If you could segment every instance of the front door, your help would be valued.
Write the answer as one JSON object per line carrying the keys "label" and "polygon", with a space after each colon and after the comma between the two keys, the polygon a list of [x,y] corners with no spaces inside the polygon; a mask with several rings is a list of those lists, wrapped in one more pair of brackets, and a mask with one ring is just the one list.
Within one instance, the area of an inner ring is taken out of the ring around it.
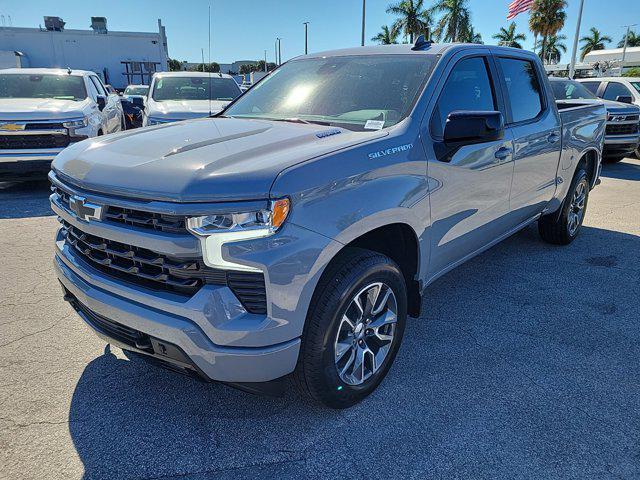
{"label": "front door", "polygon": [[437,158],[430,146],[442,140],[447,115],[454,111],[491,111],[502,110],[502,103],[496,94],[497,90],[493,81],[495,69],[489,55],[475,55],[456,59],[445,74],[445,81],[428,122],[423,129],[424,136],[432,140],[425,143],[429,159],[428,172],[430,187],[431,219],[430,246],[430,277],[434,277],[470,256],[508,231],[509,198],[513,169],[511,138],[507,135],[501,140],[463,146],[449,158]]}

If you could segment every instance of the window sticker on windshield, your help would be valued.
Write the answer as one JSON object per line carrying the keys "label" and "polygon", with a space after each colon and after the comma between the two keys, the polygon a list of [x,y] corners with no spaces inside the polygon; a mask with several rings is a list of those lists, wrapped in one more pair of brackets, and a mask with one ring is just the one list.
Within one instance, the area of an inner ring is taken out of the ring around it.
{"label": "window sticker on windshield", "polygon": [[386,123],[382,120],[367,120],[364,127],[365,129],[378,130],[382,129],[384,127],[384,123]]}

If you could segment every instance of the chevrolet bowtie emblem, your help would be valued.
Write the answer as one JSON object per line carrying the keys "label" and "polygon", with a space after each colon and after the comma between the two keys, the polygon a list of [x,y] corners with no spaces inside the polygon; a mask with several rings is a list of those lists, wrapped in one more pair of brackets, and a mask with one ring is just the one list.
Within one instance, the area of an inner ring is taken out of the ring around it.
{"label": "chevrolet bowtie emblem", "polygon": [[25,125],[24,124],[4,123],[0,123],[0,131],[12,131],[10,132],[16,131],[20,131],[25,129]]}
{"label": "chevrolet bowtie emblem", "polygon": [[83,197],[74,195],[69,198],[69,207],[76,215],[80,219],[85,221],[94,220],[101,221],[103,210],[102,206],[90,203]]}

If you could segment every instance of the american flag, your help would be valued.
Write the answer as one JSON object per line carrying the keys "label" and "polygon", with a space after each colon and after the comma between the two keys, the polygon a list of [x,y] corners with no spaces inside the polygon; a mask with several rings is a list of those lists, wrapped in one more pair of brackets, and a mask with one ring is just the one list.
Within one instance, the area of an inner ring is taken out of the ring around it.
{"label": "american flag", "polygon": [[513,0],[508,7],[508,13],[507,18],[508,20],[513,18],[519,14],[524,12],[530,9],[534,1],[535,0]]}

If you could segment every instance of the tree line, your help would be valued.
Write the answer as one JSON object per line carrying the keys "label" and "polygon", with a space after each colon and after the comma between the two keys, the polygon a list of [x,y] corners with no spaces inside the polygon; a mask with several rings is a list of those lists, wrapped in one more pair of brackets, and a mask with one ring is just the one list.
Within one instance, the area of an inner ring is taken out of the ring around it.
{"label": "tree line", "polygon": [[[437,0],[432,6],[427,7],[424,0],[402,0],[388,6],[386,12],[399,17],[390,25],[384,25],[372,41],[382,44],[397,44],[402,36],[404,43],[413,43],[416,36],[423,35],[441,42],[484,43],[480,34],[473,29],[468,0]],[[528,25],[530,31],[534,36],[534,49],[546,63],[558,63],[562,54],[567,51],[566,36],[558,33],[565,27],[567,2],[563,0],[533,0]],[[528,35],[517,31],[516,22],[511,22],[506,28],[502,27],[492,37],[498,45],[516,48],[523,48],[522,42],[526,41]],[[580,53],[581,61],[591,51],[604,49],[606,45],[612,42],[612,37],[603,34],[595,27],[591,27],[588,34],[580,39],[581,48]],[[640,36],[631,30],[627,39],[627,47],[640,46]],[[624,36],[618,44],[619,49],[624,47]]]}

